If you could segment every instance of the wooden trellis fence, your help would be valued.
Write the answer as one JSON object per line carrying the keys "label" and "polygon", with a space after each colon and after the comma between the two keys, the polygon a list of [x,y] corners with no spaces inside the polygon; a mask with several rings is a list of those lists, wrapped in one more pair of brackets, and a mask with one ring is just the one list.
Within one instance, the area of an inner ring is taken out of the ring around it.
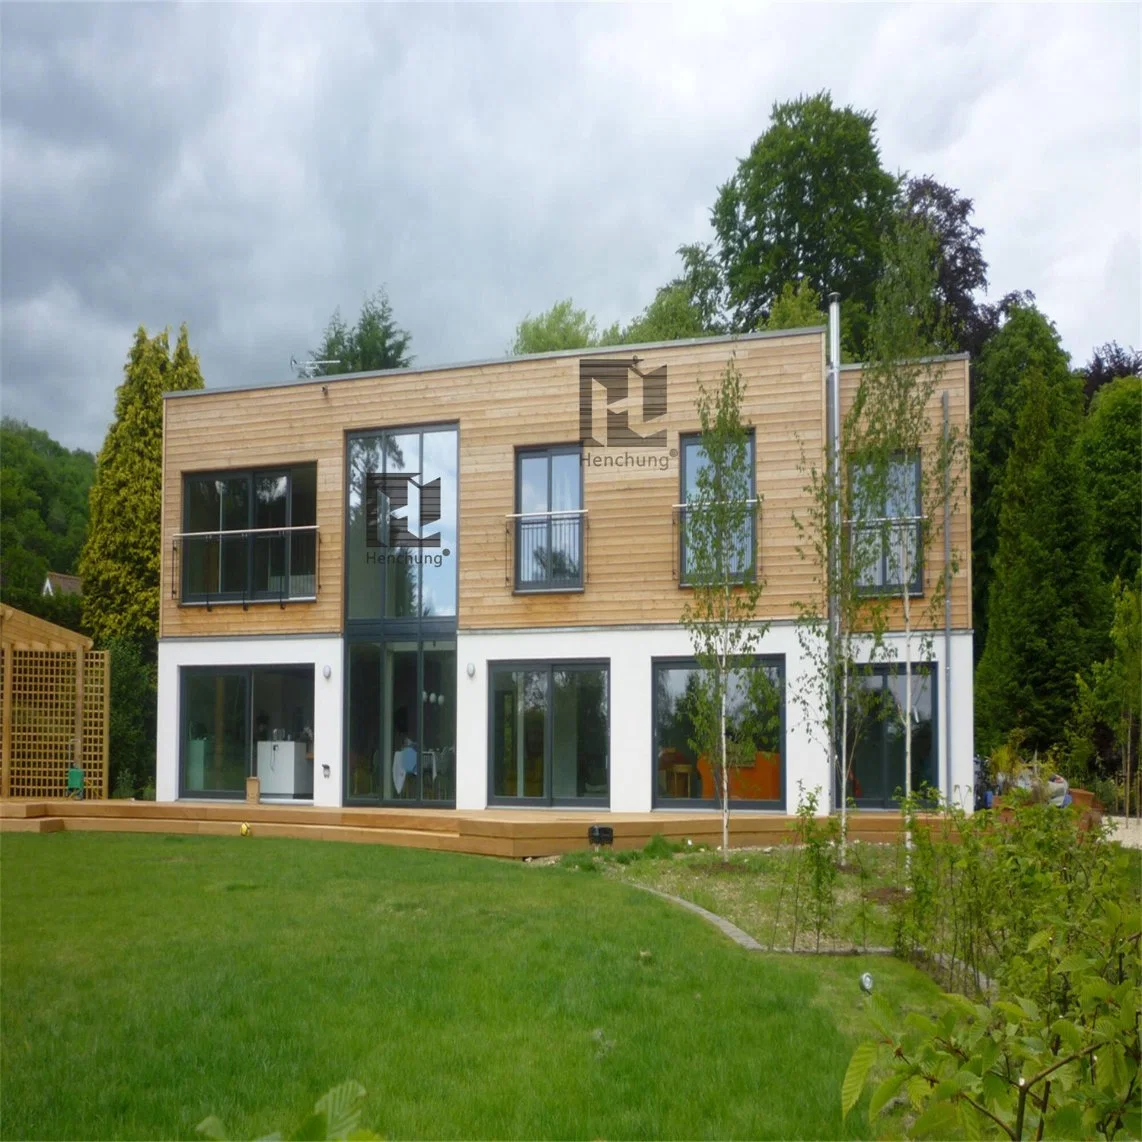
{"label": "wooden trellis fence", "polygon": [[93,651],[91,639],[5,605],[0,607],[0,788],[0,796],[50,799],[68,796],[68,771],[75,765],[83,768],[85,798],[105,798],[108,793],[108,739],[110,704],[110,664],[108,651]]}

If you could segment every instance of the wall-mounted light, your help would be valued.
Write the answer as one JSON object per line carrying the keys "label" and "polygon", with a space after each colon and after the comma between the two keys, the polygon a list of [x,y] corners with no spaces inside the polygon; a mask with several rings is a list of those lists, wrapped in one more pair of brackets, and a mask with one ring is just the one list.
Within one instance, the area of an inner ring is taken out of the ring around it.
{"label": "wall-mounted light", "polygon": [[466,671],[469,678],[473,678],[475,674],[475,666],[473,663],[469,662],[466,667]]}
{"label": "wall-mounted light", "polygon": [[327,664],[322,667],[322,673],[323,677],[327,680],[331,678],[332,671],[330,666]]}
{"label": "wall-mounted light", "polygon": [[323,763],[322,766],[323,778],[330,778],[330,765],[327,763]]}

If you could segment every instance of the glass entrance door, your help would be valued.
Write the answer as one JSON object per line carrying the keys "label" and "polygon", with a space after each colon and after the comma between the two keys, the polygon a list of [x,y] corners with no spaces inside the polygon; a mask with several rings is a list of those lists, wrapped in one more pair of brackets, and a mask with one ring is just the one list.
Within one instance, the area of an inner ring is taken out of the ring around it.
{"label": "glass entrance door", "polygon": [[351,643],[348,652],[348,764],[346,772],[346,800],[353,803],[394,804],[455,803],[455,723],[456,653],[454,640],[392,637],[383,640]]}

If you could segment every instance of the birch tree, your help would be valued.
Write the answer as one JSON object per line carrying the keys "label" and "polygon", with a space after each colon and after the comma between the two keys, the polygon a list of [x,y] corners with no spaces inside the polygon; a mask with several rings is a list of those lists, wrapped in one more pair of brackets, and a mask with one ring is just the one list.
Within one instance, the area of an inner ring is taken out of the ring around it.
{"label": "birch tree", "polygon": [[754,657],[768,625],[755,617],[763,585],[756,554],[756,522],[759,506],[754,494],[752,446],[741,412],[745,383],[735,362],[730,359],[715,388],[699,383],[697,406],[701,431],[700,457],[682,517],[683,548],[681,576],[692,592],[681,619],[690,635],[699,669],[690,704],[694,734],[690,744],[698,755],[707,757],[714,775],[722,817],[722,853],[728,859],[730,798],[729,770],[733,765],[752,764],[757,749],[768,733],[767,712],[773,711],[772,682]]}

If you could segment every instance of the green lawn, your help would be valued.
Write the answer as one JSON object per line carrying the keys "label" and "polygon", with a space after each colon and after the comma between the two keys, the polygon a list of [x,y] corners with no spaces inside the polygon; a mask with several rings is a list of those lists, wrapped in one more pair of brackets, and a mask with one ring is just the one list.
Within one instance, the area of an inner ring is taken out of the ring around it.
{"label": "green lawn", "polygon": [[350,1077],[367,1087],[363,1124],[389,1137],[665,1138],[694,1137],[846,1137],[869,1129],[861,1111],[841,1124],[838,1092],[853,1044],[867,1035],[857,978],[867,968],[894,1006],[927,1009],[936,1001],[936,987],[911,968],[885,958],[798,958],[745,953],[699,918],[622,883],[572,870],[371,846],[261,839],[61,834],[49,836],[5,835],[0,843],[0,1130],[4,1138],[193,1138],[195,1123],[217,1113],[239,1137],[296,1129],[323,1091]]}

